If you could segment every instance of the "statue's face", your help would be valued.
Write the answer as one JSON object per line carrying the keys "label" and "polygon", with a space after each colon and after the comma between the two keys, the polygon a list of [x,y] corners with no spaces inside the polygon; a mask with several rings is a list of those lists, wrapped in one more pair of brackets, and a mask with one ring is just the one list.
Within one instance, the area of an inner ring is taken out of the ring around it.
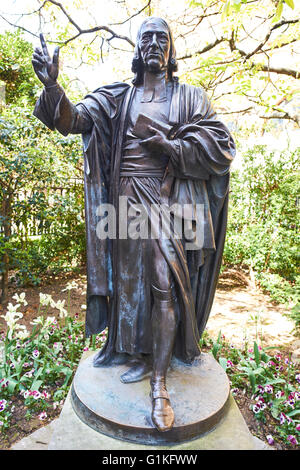
{"label": "statue's face", "polygon": [[139,44],[142,58],[146,68],[152,72],[158,72],[167,67],[169,57],[170,45],[169,33],[167,27],[162,22],[153,20],[145,24],[142,29]]}

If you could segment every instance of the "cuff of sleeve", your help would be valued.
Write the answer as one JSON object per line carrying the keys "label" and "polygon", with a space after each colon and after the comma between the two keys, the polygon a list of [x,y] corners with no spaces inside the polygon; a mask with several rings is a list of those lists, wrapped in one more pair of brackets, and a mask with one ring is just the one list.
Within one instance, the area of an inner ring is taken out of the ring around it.
{"label": "cuff of sleeve", "polygon": [[181,148],[178,139],[174,139],[169,141],[169,152],[172,163],[176,165],[179,161],[180,154]]}

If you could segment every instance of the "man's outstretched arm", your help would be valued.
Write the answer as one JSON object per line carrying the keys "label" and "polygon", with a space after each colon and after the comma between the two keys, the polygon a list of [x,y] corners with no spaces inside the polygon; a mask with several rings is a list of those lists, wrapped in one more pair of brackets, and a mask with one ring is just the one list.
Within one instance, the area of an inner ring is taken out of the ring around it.
{"label": "man's outstretched arm", "polygon": [[91,119],[85,111],[84,107],[73,105],[66,95],[62,87],[57,83],[57,79],[59,71],[59,48],[56,47],[52,58],[50,57],[46,43],[42,34],[40,34],[41,48],[36,48],[32,60],[33,67],[36,74],[45,87],[41,95],[36,104],[33,114],[52,130],[57,129],[61,134],[66,135],[70,133],[84,133],[89,131],[93,124]]}

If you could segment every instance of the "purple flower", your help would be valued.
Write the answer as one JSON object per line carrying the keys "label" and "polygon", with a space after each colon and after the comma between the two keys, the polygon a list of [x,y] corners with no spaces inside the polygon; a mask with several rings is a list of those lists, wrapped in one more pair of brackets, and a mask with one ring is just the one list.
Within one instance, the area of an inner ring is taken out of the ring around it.
{"label": "purple flower", "polygon": [[291,399],[287,402],[289,406],[293,409],[294,409],[295,401],[296,400]]}
{"label": "purple flower", "polygon": [[39,357],[39,353],[40,354],[38,350],[34,350],[32,356],[33,354],[34,359],[35,358]]}
{"label": "purple flower", "polygon": [[272,394],[273,392],[273,387],[270,385],[266,385],[264,389],[265,393]]}
{"label": "purple flower", "polygon": [[6,403],[6,400],[2,399],[4,400],[0,400],[0,412],[1,412],[5,409],[7,401]]}
{"label": "purple flower", "polygon": [[296,380],[299,384],[300,382],[300,374],[297,374],[295,377]]}
{"label": "purple flower", "polygon": [[260,404],[257,404],[253,405],[252,409],[255,414],[259,413],[261,409],[261,408]]}
{"label": "purple flower", "polygon": [[285,423],[286,420],[289,423],[287,424],[293,423],[293,420],[288,416],[284,414],[286,413],[281,412],[280,415],[280,423],[281,425]]}
{"label": "purple flower", "polygon": [[264,387],[260,385],[257,386],[259,392],[262,393],[264,393]]}
{"label": "purple flower", "polygon": [[286,394],[282,391],[278,391],[277,393],[276,391],[275,397],[279,399],[280,398]]}
{"label": "purple flower", "polygon": [[274,444],[274,440],[272,436],[273,435],[267,435],[266,438],[269,444],[269,445],[273,445]]}
{"label": "purple flower", "polygon": [[255,398],[255,400],[261,403],[264,403],[265,401],[263,397],[259,396]]}
{"label": "purple flower", "polygon": [[280,414],[280,425],[284,424],[286,420],[287,417],[286,416],[282,411]]}
{"label": "purple flower", "polygon": [[287,438],[288,442],[289,440],[292,445],[297,445],[298,443],[296,437],[292,435],[288,435]]}

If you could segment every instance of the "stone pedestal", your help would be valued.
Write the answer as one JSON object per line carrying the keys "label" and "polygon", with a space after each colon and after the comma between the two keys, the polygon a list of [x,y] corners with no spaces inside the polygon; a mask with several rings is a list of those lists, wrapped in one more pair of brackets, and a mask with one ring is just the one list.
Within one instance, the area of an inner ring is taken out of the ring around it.
{"label": "stone pedestal", "polygon": [[186,365],[176,360],[172,361],[167,377],[167,387],[175,416],[175,422],[173,428],[168,432],[158,432],[151,422],[150,384],[148,379],[132,384],[123,384],[120,380],[120,376],[129,366],[114,366],[97,368],[93,367],[93,354],[79,364],[72,386],[71,398],[74,411],[83,422],[95,430],[111,437],[140,444],[155,445],[175,444],[197,438],[215,427],[223,417],[228,409],[229,393],[230,389],[227,375],[215,359],[209,354],[201,354],[200,359],[192,365]]}
{"label": "stone pedestal", "polygon": [[[159,450],[176,452],[207,450],[263,450],[271,448],[251,434],[233,398],[230,394],[224,409],[224,415],[212,429],[199,437],[175,444],[155,445],[140,444],[123,440],[116,437],[111,437],[96,430],[82,421],[75,412],[71,403],[71,391],[66,400],[60,416],[55,422],[54,430],[48,445],[48,450],[73,450],[126,451],[130,452],[141,451],[151,452]],[[15,448],[37,448],[30,442],[23,442]],[[209,389],[209,397],[213,400],[219,390],[215,389]],[[148,416],[150,412],[150,400],[144,395]],[[113,373],[112,368],[106,368],[108,382]],[[148,380],[139,383],[147,393]],[[81,364],[84,364],[90,353],[84,353]],[[223,373],[218,369],[226,384],[226,391],[229,383],[225,381]],[[190,385],[188,377],[186,377],[186,388]],[[124,394],[125,401],[129,390]],[[84,367],[85,368],[92,363],[88,362]],[[139,407],[134,406],[135,413]],[[174,390],[171,397],[173,403]],[[120,368],[121,373],[126,368]],[[77,375],[72,385],[76,383]],[[132,416],[133,411],[128,414]],[[200,389],[196,394],[199,395]],[[205,416],[208,418],[209,413]],[[128,384],[123,386],[128,387]]]}
{"label": "stone pedestal", "polygon": [[[175,444],[153,445],[141,444],[124,440],[106,435],[94,429],[82,421],[75,412],[71,403],[71,391],[66,400],[60,416],[55,422],[54,429],[47,450],[91,450],[116,452],[123,451],[130,452],[143,451],[149,453],[156,451],[169,451],[176,452],[210,450],[264,450],[271,448],[251,434],[233,398],[230,394],[224,410],[224,415],[212,429],[199,437]],[[149,417],[151,404],[147,397],[148,389],[148,380],[138,383],[144,390],[144,405]],[[26,438],[14,448],[26,448],[31,449],[36,448],[37,444],[28,438]],[[215,387],[209,390],[208,401],[214,400],[219,392]],[[132,419],[133,411],[137,412],[140,408],[133,403],[133,410],[127,409],[128,415]],[[111,368],[106,368],[108,382],[114,372]],[[226,385],[226,391],[229,383],[225,381],[223,373],[218,369]],[[188,376],[184,387],[189,388],[190,384]],[[124,397],[125,402],[129,392],[127,387]],[[202,396],[201,391],[197,390],[196,398]],[[82,365],[88,356],[84,353]],[[171,398],[174,407],[174,389]],[[99,391],[100,403],[103,398]],[[208,412],[205,419],[209,418],[210,414]],[[208,357],[207,365],[211,361]],[[179,415],[176,422],[178,426]],[[150,423],[145,426],[150,428]],[[77,377],[72,384],[76,383]],[[123,369],[119,368],[122,374]],[[128,387],[128,384],[123,386]]]}

